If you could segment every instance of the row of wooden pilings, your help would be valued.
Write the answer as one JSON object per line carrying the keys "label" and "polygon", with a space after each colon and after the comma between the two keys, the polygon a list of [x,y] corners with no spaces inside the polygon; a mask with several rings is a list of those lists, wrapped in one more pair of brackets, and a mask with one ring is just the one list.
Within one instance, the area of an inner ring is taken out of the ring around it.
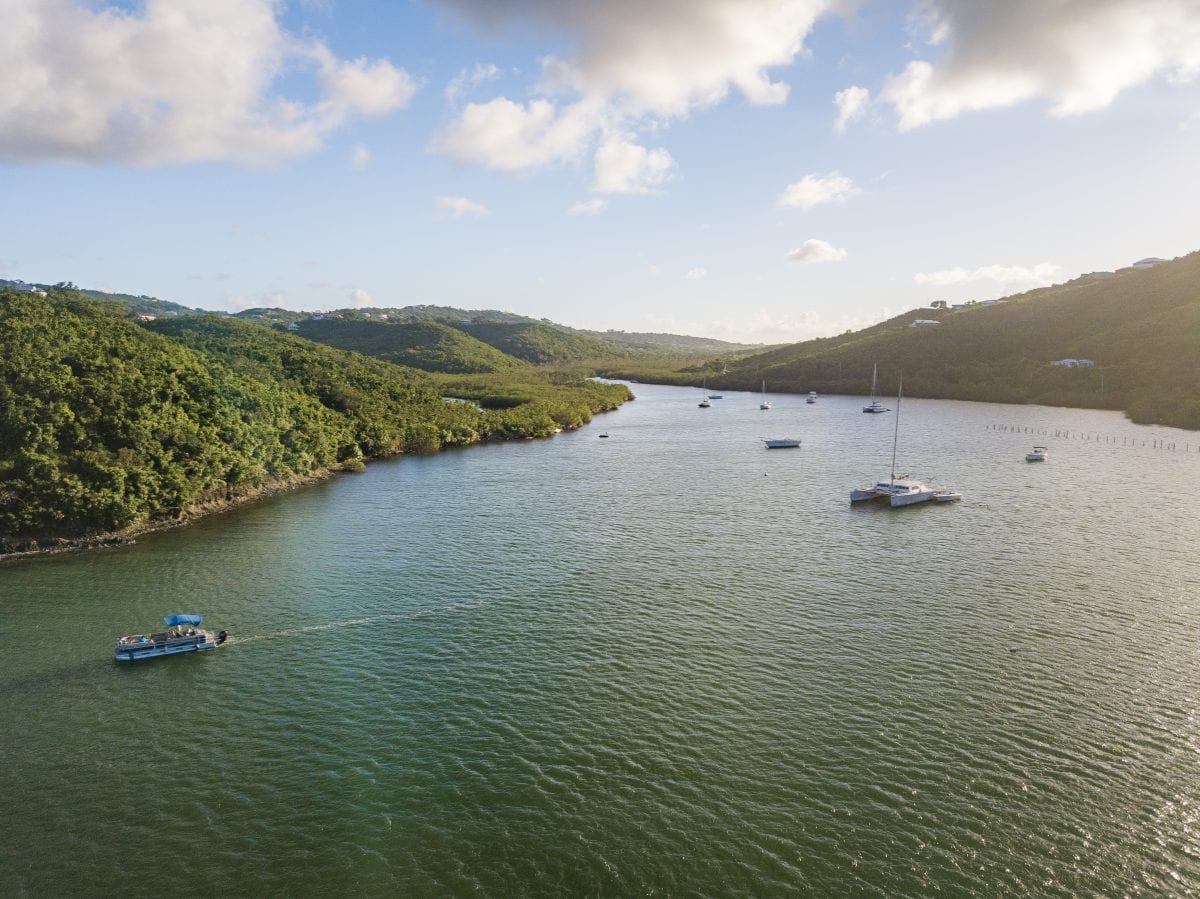
{"label": "row of wooden pilings", "polygon": [[[1025,434],[1033,436],[1088,441],[1132,447],[1144,447],[1159,450],[1191,452],[1190,441],[1184,443],[1182,447],[1176,441],[1154,438],[1149,439],[1125,436],[1118,437],[1097,432],[1077,431],[1066,429],[1055,429],[1003,424],[992,424],[989,429],[1003,432]],[[1195,451],[1200,452],[1200,441]]]}

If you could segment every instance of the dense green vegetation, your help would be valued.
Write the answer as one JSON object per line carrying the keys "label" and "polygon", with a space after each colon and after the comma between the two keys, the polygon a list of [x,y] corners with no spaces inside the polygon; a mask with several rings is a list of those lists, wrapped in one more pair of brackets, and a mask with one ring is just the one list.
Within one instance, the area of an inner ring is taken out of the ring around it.
{"label": "dense green vegetation", "polygon": [[[559,383],[532,371],[522,380],[455,384],[450,380],[327,347],[262,326],[216,316],[176,317],[139,326],[123,306],[97,303],[72,290],[52,289],[48,297],[0,290],[0,551],[147,526],[329,469],[361,467],[365,458],[400,452],[428,452],[481,440],[541,436],[586,422],[594,412],[615,407],[631,396],[621,385]],[[443,393],[479,401],[448,402]]]}
{"label": "dense green vegetation", "polygon": [[477,339],[509,355],[536,365],[574,363],[625,357],[629,353],[585,335],[540,322],[508,322],[479,320],[459,323],[454,326]]}
{"label": "dense green vegetation", "polygon": [[[622,373],[646,380],[698,384],[704,376],[711,388],[758,390],[763,379],[771,391],[865,394],[869,389],[872,367],[878,362],[881,392],[895,395],[901,371],[906,395],[1011,403],[1027,403],[1124,410],[1133,421],[1200,429],[1200,254],[1193,254],[1146,270],[1125,269],[1108,278],[1085,278],[1015,296],[994,304],[978,304],[955,310],[915,310],[865,330],[773,349],[764,353],[663,372],[629,367]],[[1066,358],[1095,360],[1092,368],[1052,367],[1049,362]],[[939,319],[939,326],[911,327],[914,319]]]}
{"label": "dense green vegetation", "polygon": [[529,368],[528,364],[449,325],[431,320],[396,322],[335,319],[311,320],[297,322],[298,335],[318,342],[431,372],[470,373],[517,371]]}

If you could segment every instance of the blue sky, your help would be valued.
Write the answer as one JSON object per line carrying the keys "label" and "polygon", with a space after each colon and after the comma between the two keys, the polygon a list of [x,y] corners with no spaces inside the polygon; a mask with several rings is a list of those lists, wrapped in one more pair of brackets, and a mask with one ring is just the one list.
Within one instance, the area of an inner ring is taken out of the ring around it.
{"label": "blue sky", "polygon": [[389,3],[156,0],[115,4],[77,0],[0,0],[0,43],[9,73],[0,85],[0,185],[8,202],[0,229],[0,276],[148,294],[202,308],[231,310],[266,305],[308,310],[425,303],[510,310],[579,327],[667,331],[773,343],[838,333],[927,302],[999,296],[1153,256],[1172,257],[1200,248],[1194,211],[1200,203],[1200,6],[1193,0],[1060,0],[861,2],[830,0],[423,0]]}

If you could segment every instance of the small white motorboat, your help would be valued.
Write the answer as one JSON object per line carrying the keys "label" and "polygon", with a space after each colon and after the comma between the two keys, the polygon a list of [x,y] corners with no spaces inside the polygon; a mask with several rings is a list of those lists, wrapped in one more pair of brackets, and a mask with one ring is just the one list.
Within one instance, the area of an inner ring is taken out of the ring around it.
{"label": "small white motorboat", "polygon": [[1043,446],[1034,446],[1032,451],[1026,454],[1025,458],[1027,462],[1035,462],[1046,461],[1047,457],[1047,449]]}

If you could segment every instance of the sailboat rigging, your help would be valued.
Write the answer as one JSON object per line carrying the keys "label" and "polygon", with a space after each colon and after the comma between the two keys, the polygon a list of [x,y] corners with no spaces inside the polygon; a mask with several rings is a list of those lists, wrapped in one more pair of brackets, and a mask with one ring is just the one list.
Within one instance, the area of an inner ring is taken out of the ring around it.
{"label": "sailboat rigging", "polygon": [[896,461],[902,392],[902,375],[898,390],[890,477],[888,482],[878,482],[871,486],[864,486],[851,490],[850,499],[851,503],[873,500],[885,501],[893,508],[916,504],[934,500],[940,502],[953,502],[961,499],[961,494],[946,490],[936,490],[918,481],[896,477]]}
{"label": "sailboat rigging", "polygon": [[881,413],[891,411],[882,405],[878,399],[877,368],[877,362],[873,369],[873,373],[871,391],[871,402],[861,410],[865,413]]}

